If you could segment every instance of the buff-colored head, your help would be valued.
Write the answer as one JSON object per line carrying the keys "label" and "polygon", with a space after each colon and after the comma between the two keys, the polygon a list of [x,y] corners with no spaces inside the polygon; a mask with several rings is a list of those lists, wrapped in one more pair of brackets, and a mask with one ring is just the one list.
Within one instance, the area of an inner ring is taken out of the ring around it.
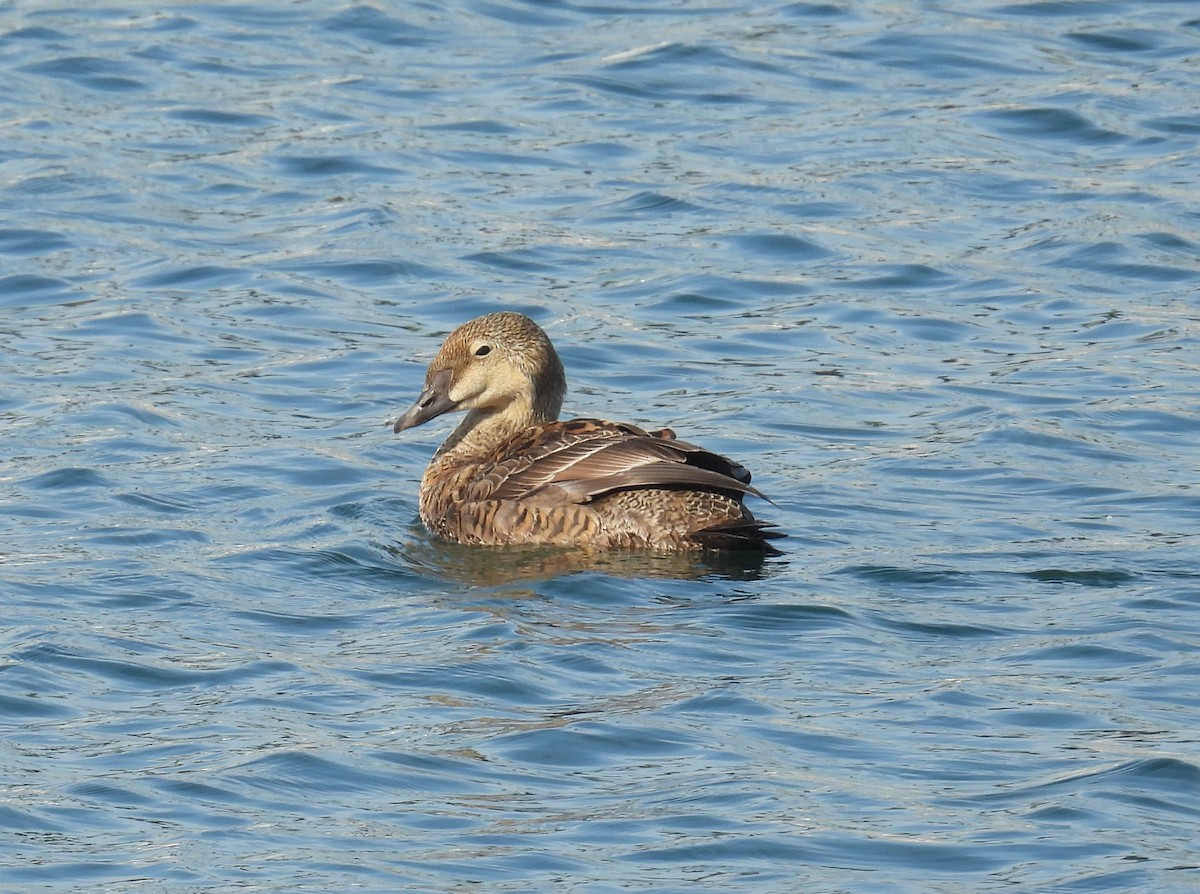
{"label": "buff-colored head", "polygon": [[500,414],[526,425],[554,420],[558,417],[566,387],[562,365],[546,333],[530,319],[515,312],[499,312],[480,317],[462,325],[449,335],[428,368],[424,390],[416,402],[393,426],[396,432],[411,428],[452,410],[477,411],[489,416]]}

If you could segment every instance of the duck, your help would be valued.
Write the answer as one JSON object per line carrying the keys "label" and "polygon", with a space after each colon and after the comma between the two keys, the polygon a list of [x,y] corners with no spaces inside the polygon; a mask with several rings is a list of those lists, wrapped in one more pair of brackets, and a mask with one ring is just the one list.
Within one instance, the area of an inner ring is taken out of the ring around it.
{"label": "duck", "polygon": [[545,330],[524,314],[507,311],[486,314],[463,324],[449,334],[427,369],[423,389],[411,407],[392,422],[396,434],[456,410],[466,415],[432,457],[419,485],[419,515],[426,529],[449,542],[479,546],[541,545],[598,549],[703,550],[753,550],[771,555],[779,552],[770,542],[784,536],[773,524],[758,520],[744,504],[747,495],[767,499],[750,484],[751,474],[739,463],[677,438],[671,429],[649,431],[632,424],[592,418],[559,419],[567,385],[563,365]]}

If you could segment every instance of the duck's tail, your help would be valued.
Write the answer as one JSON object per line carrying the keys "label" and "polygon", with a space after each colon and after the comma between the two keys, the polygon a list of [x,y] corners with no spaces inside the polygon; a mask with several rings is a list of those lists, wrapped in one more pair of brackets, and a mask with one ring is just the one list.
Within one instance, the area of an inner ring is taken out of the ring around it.
{"label": "duck's tail", "polygon": [[774,524],[757,520],[751,517],[731,520],[707,527],[693,532],[689,535],[692,540],[704,548],[722,550],[752,550],[771,555],[779,555],[783,553],[769,541],[786,537],[784,533],[777,530]]}

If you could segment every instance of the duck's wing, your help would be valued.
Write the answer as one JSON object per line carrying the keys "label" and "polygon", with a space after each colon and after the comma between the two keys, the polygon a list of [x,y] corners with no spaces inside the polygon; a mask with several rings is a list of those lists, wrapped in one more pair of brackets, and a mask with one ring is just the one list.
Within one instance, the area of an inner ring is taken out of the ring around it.
{"label": "duck's wing", "polygon": [[496,460],[478,471],[477,484],[488,493],[477,495],[481,498],[527,500],[551,503],[584,503],[615,490],[646,487],[669,488],[764,496],[749,484],[751,474],[743,467],[719,455],[674,438],[669,429],[652,434],[631,425],[592,419],[578,419],[535,426],[513,437],[498,450]]}

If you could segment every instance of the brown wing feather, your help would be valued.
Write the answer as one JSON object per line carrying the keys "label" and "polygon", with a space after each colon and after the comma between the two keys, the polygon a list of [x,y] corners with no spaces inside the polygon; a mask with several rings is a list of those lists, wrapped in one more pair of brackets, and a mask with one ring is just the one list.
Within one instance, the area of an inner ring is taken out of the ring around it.
{"label": "brown wing feather", "polygon": [[586,502],[611,491],[636,487],[661,487],[762,495],[749,485],[750,475],[743,467],[693,445],[648,433],[634,426],[591,419],[583,419],[545,424],[522,432],[497,451],[498,459],[479,471],[472,498],[527,499],[549,488],[575,502]]}
{"label": "brown wing feather", "polygon": [[659,462],[627,469],[611,475],[574,480],[568,479],[551,485],[576,502],[585,502],[603,494],[616,490],[643,487],[671,487],[695,490],[762,495],[754,488],[731,477],[699,467],[687,465],[677,460],[672,462]]}

